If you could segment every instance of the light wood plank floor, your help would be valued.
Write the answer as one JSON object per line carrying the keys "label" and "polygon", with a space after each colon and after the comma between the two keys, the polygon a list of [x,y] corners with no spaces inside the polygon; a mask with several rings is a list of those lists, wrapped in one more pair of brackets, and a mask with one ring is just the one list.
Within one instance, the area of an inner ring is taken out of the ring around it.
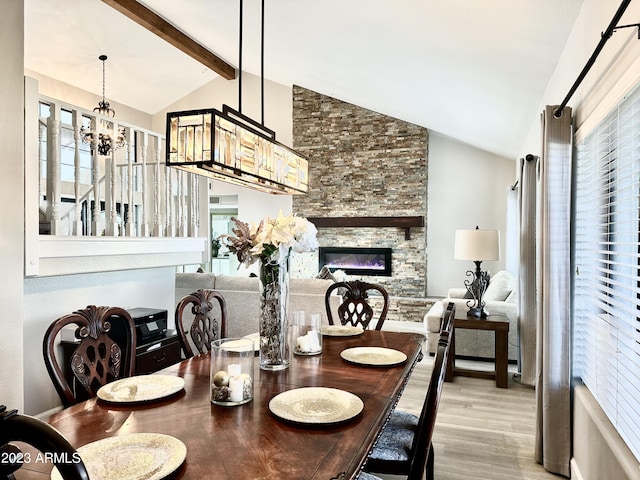
{"label": "light wood plank floor", "polygon": [[[454,376],[454,382],[444,384],[433,440],[435,455],[435,476],[437,480],[560,480],[564,478],[550,473],[533,460],[535,432],[535,401],[533,388],[519,384],[512,378],[516,367],[510,365],[509,389],[495,388],[495,381]],[[401,398],[398,407],[418,415],[423,401],[434,357],[425,356],[424,360],[417,365]],[[457,366],[493,369],[493,364],[457,360]],[[403,477],[383,476],[389,480],[395,480]]]}

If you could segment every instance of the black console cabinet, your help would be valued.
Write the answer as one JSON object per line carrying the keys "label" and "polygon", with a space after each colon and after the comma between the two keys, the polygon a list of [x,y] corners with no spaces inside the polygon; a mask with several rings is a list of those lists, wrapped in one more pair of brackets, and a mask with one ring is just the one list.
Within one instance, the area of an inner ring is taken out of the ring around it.
{"label": "black console cabinet", "polygon": [[136,351],[136,374],[145,374],[152,373],[179,362],[181,359],[181,347],[176,330],[168,330],[163,338],[137,346]]}

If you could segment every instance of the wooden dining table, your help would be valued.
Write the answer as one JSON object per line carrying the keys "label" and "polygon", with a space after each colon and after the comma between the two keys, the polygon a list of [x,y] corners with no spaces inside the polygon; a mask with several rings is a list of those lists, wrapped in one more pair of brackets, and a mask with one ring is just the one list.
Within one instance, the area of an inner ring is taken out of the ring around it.
{"label": "wooden dining table", "polygon": [[[368,330],[359,336],[339,337],[324,337],[322,354],[315,356],[292,356],[289,368],[277,372],[260,370],[257,357],[254,363],[254,396],[251,402],[237,406],[221,406],[210,403],[210,360],[208,354],[198,355],[157,372],[184,378],[184,390],[171,397],[143,404],[120,404],[108,403],[95,398],[62,410],[46,420],[60,431],[76,448],[97,440],[117,435],[146,432],[166,434],[181,440],[186,446],[186,460],[172,477],[185,480],[222,479],[299,479],[344,480],[356,478],[418,360],[422,358],[423,334]],[[363,401],[364,407],[358,415],[341,423],[326,425],[287,422],[273,415],[269,408],[270,399],[282,392],[302,387],[326,387],[340,389],[356,395]],[[403,352],[408,357],[404,363],[392,366],[372,366],[347,362],[339,354],[350,347],[383,347]],[[52,465],[25,464],[16,478],[45,478]]]}

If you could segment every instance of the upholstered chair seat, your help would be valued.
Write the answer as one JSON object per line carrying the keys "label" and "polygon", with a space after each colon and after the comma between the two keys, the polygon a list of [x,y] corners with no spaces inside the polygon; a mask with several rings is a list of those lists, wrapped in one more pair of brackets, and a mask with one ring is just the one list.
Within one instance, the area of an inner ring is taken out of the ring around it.
{"label": "upholstered chair seat", "polygon": [[410,459],[411,450],[419,420],[418,416],[405,411],[397,410],[393,410],[391,417],[370,456],[370,457],[380,461],[399,462],[407,464],[407,471]]}

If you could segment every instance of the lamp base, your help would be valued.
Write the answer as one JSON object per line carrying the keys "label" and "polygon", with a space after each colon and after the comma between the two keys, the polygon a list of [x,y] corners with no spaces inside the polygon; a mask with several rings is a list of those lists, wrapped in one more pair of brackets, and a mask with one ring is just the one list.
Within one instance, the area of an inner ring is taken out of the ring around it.
{"label": "lamp base", "polygon": [[468,310],[467,315],[468,317],[481,318],[485,318],[488,316],[488,312],[483,308],[485,307],[473,307]]}
{"label": "lamp base", "polygon": [[485,303],[483,300],[483,296],[487,288],[489,281],[489,273],[481,271],[481,261],[474,261],[476,268],[475,272],[473,271],[467,271],[467,276],[471,277],[471,280],[466,280],[465,285],[472,299],[466,303],[469,308],[466,316],[477,318],[486,318],[488,314],[484,307]]}

